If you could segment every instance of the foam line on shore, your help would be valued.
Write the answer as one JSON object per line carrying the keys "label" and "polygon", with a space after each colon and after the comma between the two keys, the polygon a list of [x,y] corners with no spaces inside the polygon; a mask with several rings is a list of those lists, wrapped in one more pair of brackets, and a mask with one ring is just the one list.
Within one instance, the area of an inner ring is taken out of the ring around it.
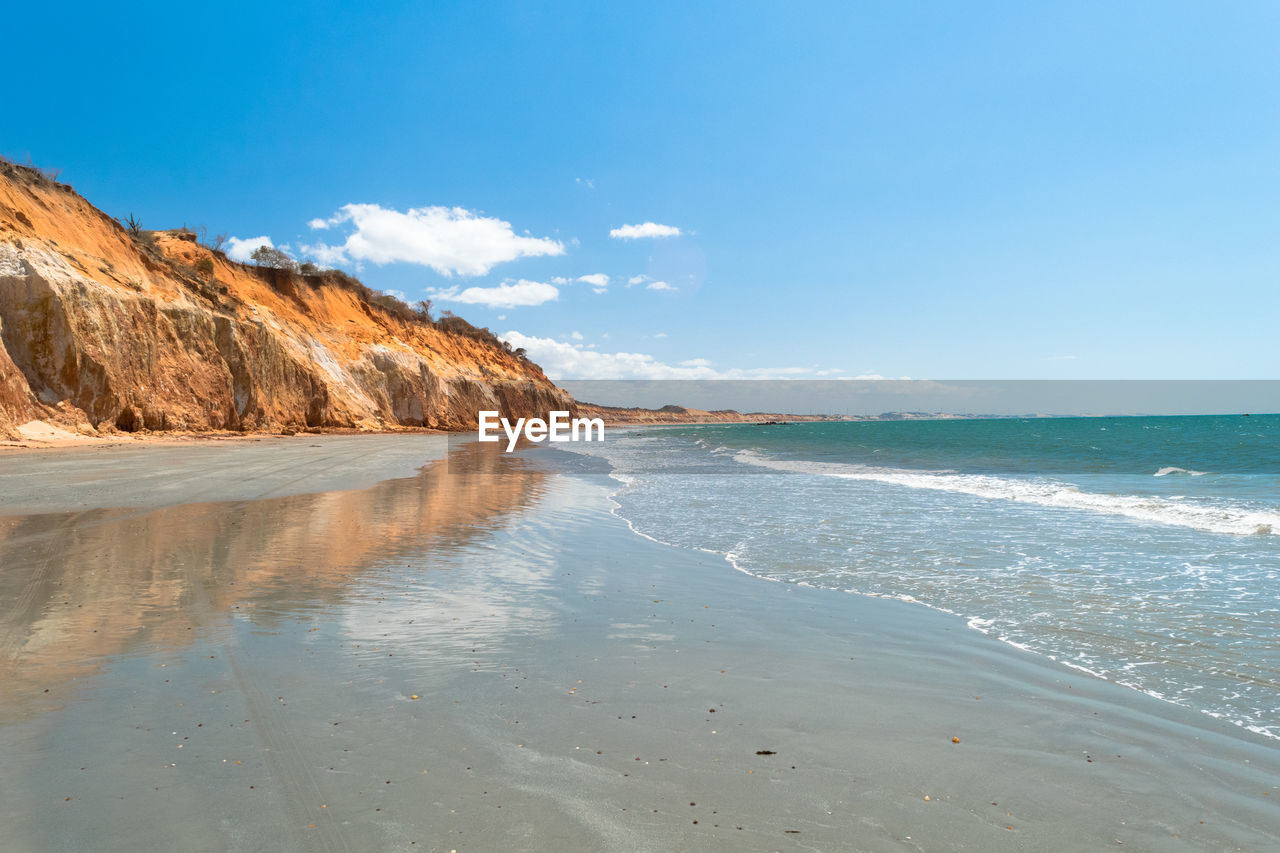
{"label": "foam line on shore", "polygon": [[1230,504],[1212,506],[1171,501],[1153,496],[1096,493],[1083,491],[1073,485],[1045,479],[1020,480],[986,475],[880,467],[851,464],[777,459],[752,450],[740,450],[731,457],[741,464],[778,471],[843,479],[870,481],[905,487],[966,494],[980,498],[1023,502],[1040,506],[1088,511],[1123,516],[1144,521],[1232,535],[1275,535],[1280,529],[1280,512]]}

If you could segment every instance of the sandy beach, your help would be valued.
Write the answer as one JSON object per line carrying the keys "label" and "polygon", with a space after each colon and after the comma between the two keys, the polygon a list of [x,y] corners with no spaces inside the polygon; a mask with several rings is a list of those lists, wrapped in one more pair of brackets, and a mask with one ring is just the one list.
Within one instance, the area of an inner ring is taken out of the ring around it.
{"label": "sandy beach", "polygon": [[200,446],[90,448],[0,457],[0,791],[5,850],[1021,850],[1260,850],[1280,847],[1280,750],[1274,742],[1193,711],[1073,671],[968,629],[962,619],[910,604],[765,581],[738,573],[719,556],[665,546],[636,535],[611,510],[612,483],[601,463],[546,449],[505,456],[491,447],[428,436],[311,436]]}

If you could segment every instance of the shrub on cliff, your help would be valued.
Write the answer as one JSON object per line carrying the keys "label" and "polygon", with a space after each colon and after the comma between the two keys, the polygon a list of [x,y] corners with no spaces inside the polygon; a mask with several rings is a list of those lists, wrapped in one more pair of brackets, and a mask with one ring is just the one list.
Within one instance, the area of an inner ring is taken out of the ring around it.
{"label": "shrub on cliff", "polygon": [[366,301],[381,308],[391,314],[404,319],[411,319],[415,318],[414,312],[405,302],[395,296],[384,292],[369,289],[365,297]]}
{"label": "shrub on cliff", "polygon": [[272,246],[264,245],[253,250],[250,257],[258,266],[273,269],[291,271],[297,271],[297,263],[285,252]]}
{"label": "shrub on cliff", "polygon": [[415,310],[401,300],[388,294],[373,289],[363,284],[360,280],[340,269],[318,270],[317,274],[324,282],[354,291],[365,303],[379,307],[385,312],[406,322],[432,324],[429,315],[424,318],[421,310]]}
{"label": "shrub on cliff", "polygon": [[524,349],[513,349],[509,342],[501,340],[488,327],[477,327],[446,309],[435,322],[435,326],[442,331],[480,341],[523,360],[526,356]]}
{"label": "shrub on cliff", "polygon": [[64,184],[59,181],[60,170],[35,166],[28,157],[26,164],[19,163],[0,154],[0,174],[29,183],[44,185],[50,185],[70,189],[69,185]]}

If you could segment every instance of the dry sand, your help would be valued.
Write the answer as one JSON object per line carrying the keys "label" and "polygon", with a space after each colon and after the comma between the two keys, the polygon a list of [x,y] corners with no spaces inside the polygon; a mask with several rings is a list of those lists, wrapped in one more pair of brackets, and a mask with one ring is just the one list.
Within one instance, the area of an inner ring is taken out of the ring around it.
{"label": "dry sand", "polygon": [[[1276,744],[1201,715],[1071,671],[968,630],[961,620],[917,606],[765,582],[737,574],[719,557],[665,547],[638,537],[608,511],[609,481],[589,464],[550,450],[506,458],[476,444],[454,449],[446,462],[440,438],[410,451],[434,462],[418,475],[368,485],[350,471],[387,437],[326,438],[286,459],[245,445],[216,460],[177,453],[98,468],[96,492],[133,508],[60,510],[36,489],[12,499],[12,457],[0,460],[0,479],[10,515],[0,518],[0,818],[6,850],[1099,850],[1260,850],[1280,848],[1280,751]],[[66,497],[82,468],[52,456],[22,472]],[[157,500],[143,495],[165,478],[189,484]],[[218,503],[174,502],[180,496],[237,495]],[[398,451],[387,449],[384,472],[406,464]],[[22,516],[23,499],[45,508]]]}

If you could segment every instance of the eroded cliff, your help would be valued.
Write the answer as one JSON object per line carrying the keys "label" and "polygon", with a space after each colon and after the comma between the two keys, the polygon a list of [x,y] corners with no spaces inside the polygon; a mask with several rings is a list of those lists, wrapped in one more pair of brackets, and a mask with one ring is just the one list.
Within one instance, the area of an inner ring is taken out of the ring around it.
{"label": "eroded cliff", "polygon": [[459,429],[473,426],[479,409],[498,409],[511,416],[545,415],[550,409],[573,409],[571,397],[548,381],[539,367],[462,323],[453,332],[398,309],[340,273],[309,275],[243,266],[198,243],[191,231],[130,232],[70,189],[28,168],[0,162],[0,435],[12,436],[20,425],[39,418],[87,433],[148,430],[267,431],[321,427],[371,430],[407,426]]}

